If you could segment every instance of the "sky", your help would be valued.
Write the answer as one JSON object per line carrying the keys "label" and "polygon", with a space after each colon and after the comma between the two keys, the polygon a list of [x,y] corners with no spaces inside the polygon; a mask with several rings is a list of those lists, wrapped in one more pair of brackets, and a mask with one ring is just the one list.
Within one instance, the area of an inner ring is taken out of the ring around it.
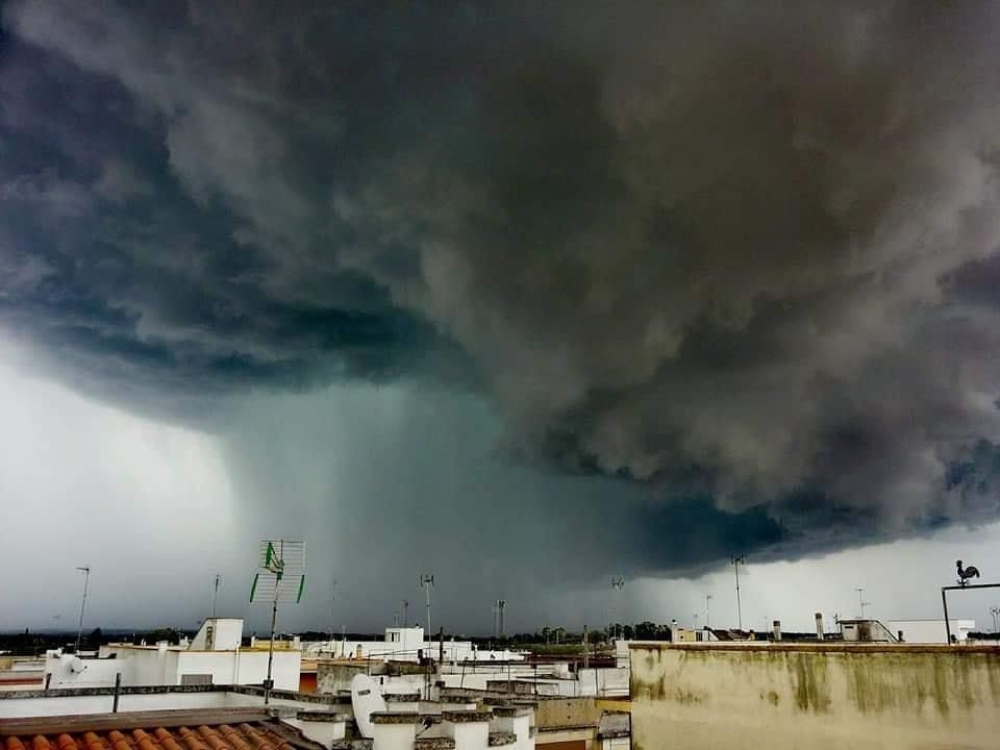
{"label": "sky", "polygon": [[[0,4],[0,538],[9,566],[0,573],[0,629],[75,624],[83,564],[93,569],[87,622],[109,626],[193,625],[211,611],[214,575],[224,576],[218,607],[263,629],[267,614],[247,602],[258,540],[274,536],[307,541],[308,594],[281,619],[286,628],[376,629],[391,622],[404,598],[420,616],[419,575],[434,573],[434,628],[489,633],[494,599],[506,598],[511,628],[602,626],[610,620],[692,621],[709,607],[713,624],[738,621],[730,557],[744,554],[743,622],[810,628],[814,611],[855,616],[860,595],[881,618],[933,617],[959,558],[995,576],[1000,536],[1000,174],[1000,8],[991,2],[665,3],[392,2],[358,4],[7,2]],[[967,593],[954,612],[989,624],[989,596]]]}

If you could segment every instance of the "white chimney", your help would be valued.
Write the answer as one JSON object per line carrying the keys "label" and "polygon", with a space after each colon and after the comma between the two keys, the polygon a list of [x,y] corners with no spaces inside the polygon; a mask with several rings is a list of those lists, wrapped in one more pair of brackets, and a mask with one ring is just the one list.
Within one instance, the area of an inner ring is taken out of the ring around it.
{"label": "white chimney", "polygon": [[816,632],[818,641],[823,641],[825,633],[824,627],[823,616],[821,612],[815,613]]}

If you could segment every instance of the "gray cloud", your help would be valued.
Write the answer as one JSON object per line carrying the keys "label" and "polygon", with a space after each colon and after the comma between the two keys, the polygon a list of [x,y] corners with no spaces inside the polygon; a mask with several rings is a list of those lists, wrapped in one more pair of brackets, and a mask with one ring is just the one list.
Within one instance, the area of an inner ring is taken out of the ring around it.
{"label": "gray cloud", "polygon": [[[718,3],[545,6],[505,3],[345,7],[230,8],[195,3],[139,12],[115,3],[11,3],[3,17],[10,34],[0,65],[5,163],[0,169],[0,268],[16,269],[0,288],[0,323],[36,344],[82,388],[158,412],[220,424],[209,402],[236,388],[305,389],[356,379],[446,384],[483,395],[504,429],[494,439],[524,483],[471,506],[520,508],[546,516],[582,492],[588,512],[625,507],[628,517],[607,545],[639,571],[691,570],[745,547],[791,556],[996,517],[993,444],[1000,436],[996,398],[997,297],[983,280],[999,262],[997,10],[990,3],[800,3],[787,7]],[[231,457],[239,476],[254,476],[253,440]],[[408,445],[399,454],[442,472],[449,448],[416,458]],[[466,496],[435,506],[427,477],[427,506],[455,514]]]}

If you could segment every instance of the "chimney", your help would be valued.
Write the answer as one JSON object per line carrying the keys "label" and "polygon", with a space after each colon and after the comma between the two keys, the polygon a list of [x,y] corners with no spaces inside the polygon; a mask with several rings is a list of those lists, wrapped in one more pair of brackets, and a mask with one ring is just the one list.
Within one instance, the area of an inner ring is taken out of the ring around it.
{"label": "chimney", "polygon": [[815,613],[816,633],[818,641],[823,641],[825,633],[824,628],[823,616],[821,612]]}
{"label": "chimney", "polygon": [[780,620],[773,620],[773,638],[775,642],[781,641],[781,624]]}

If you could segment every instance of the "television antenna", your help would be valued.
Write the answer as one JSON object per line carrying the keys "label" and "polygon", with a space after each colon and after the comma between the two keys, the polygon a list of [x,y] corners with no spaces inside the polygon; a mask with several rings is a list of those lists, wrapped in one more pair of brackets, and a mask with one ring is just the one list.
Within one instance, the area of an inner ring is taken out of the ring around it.
{"label": "television antenna", "polygon": [[329,631],[331,644],[334,640],[335,628],[334,622],[336,609],[335,600],[336,602],[336,588],[338,584],[338,579],[334,578],[331,584],[331,611],[330,629]]}
{"label": "television antenna", "polygon": [[434,585],[434,575],[420,575],[420,586],[425,589],[426,595],[426,613],[427,631],[426,636],[430,641],[431,635],[431,590]]}
{"label": "television antenna", "polygon": [[409,627],[408,620],[408,610],[409,602],[405,598],[402,602],[402,625],[404,628]]}
{"label": "television antenna", "polygon": [[742,621],[741,604],[739,578],[739,567],[742,563],[745,567],[745,555],[731,556],[731,563],[735,568],[736,593],[738,612],[738,622],[739,630],[742,631]]}
{"label": "television antenna", "polygon": [[274,645],[276,634],[276,622],[279,603],[300,603],[303,594],[305,582],[305,543],[301,541],[273,540],[264,540],[260,543],[258,567],[263,569],[254,575],[250,598],[252,603],[267,602],[272,604],[272,609],[267,674],[264,684],[264,703],[268,704],[273,685],[272,673]]}
{"label": "television antenna", "polygon": [[[618,575],[611,578],[611,586],[614,591],[622,591],[625,584],[624,576]],[[614,623],[614,635],[617,640],[618,637],[619,623]],[[617,616],[613,619],[619,619]]]}
{"label": "television antenna", "polygon": [[78,633],[75,645],[74,653],[78,655],[81,643],[85,609],[89,585],[89,578],[91,570],[90,565],[86,566],[77,566],[76,570],[84,573],[84,584],[78,626]]}
{"label": "television antenna", "polygon": [[217,574],[216,573],[214,581],[213,608],[212,606],[212,618],[215,619],[217,615],[217,604],[218,594],[221,582],[221,575]]}
{"label": "television antenna", "polygon": [[865,616],[865,607],[871,605],[871,602],[864,601],[864,588],[857,588],[856,590],[859,596],[860,614],[860,619],[864,620]]}
{"label": "television antenna", "polygon": [[506,599],[497,599],[493,609],[495,617],[494,626],[494,637],[501,637],[504,635],[505,625],[504,621],[505,617],[505,613]]}

